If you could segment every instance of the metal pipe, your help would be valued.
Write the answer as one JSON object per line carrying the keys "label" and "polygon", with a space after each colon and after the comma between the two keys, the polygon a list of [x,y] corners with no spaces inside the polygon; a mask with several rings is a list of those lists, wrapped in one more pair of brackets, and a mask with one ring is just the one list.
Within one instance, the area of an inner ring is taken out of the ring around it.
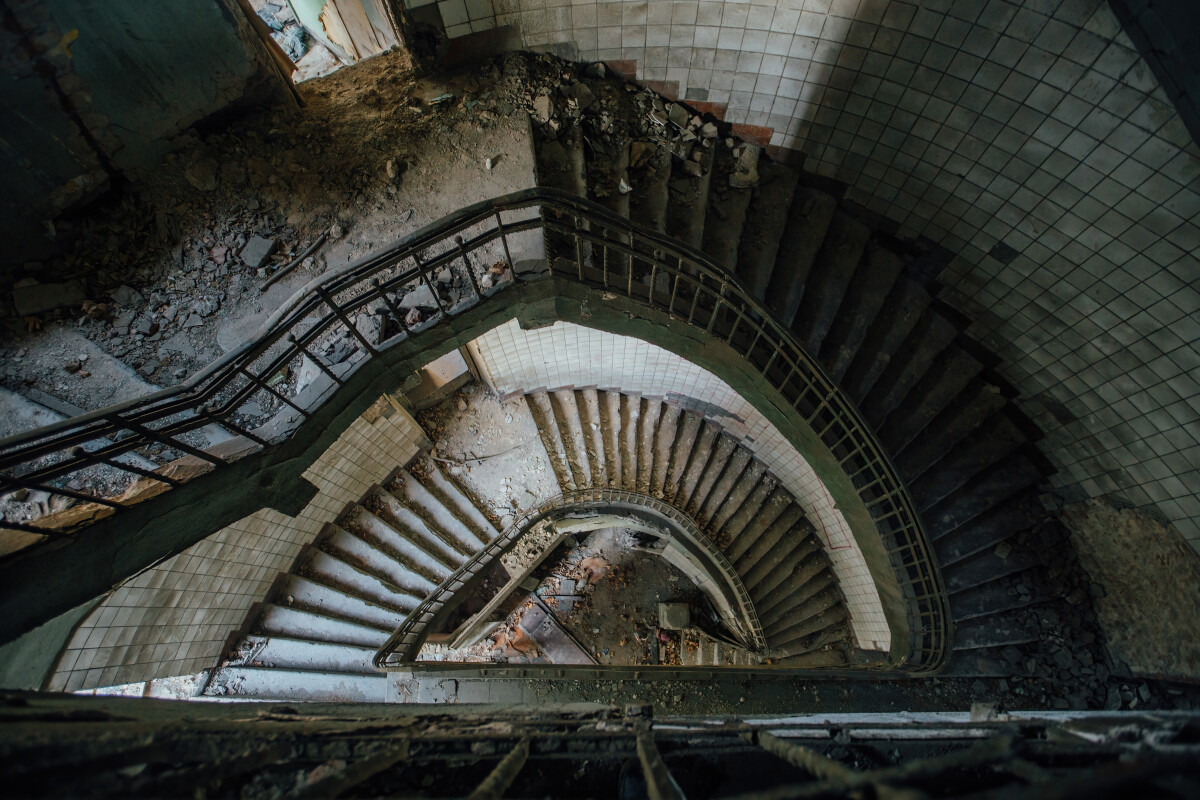
{"label": "metal pipe", "polygon": [[647,786],[650,800],[685,800],[685,796],[674,779],[658,751],[651,733],[647,730],[637,734],[637,751]]}

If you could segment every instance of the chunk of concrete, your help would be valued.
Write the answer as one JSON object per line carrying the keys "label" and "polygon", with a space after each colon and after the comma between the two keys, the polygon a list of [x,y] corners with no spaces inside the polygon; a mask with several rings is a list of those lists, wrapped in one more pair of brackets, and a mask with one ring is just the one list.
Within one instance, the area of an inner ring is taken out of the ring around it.
{"label": "chunk of concrete", "polygon": [[246,265],[254,269],[262,268],[274,251],[276,246],[275,240],[255,235],[245,244],[240,253],[240,257]]}

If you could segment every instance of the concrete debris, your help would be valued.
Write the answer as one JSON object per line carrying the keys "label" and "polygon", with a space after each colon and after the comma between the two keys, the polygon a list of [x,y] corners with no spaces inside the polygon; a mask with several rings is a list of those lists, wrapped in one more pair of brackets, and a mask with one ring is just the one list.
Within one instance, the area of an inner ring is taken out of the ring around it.
{"label": "concrete debris", "polygon": [[534,100],[533,107],[533,115],[536,121],[544,125],[550,121],[553,111],[553,106],[552,101],[549,95],[544,94],[539,96]]}
{"label": "concrete debris", "polygon": [[341,239],[344,234],[343,226],[339,222],[335,222],[329,227],[328,232],[329,238],[335,240]]}
{"label": "concrete debris", "polygon": [[432,291],[428,286],[421,284],[404,296],[399,303],[400,309],[436,309],[438,306],[437,300]]}
{"label": "concrete debris", "polygon": [[254,269],[262,268],[276,249],[276,240],[256,235],[250,238],[239,254],[243,262],[248,266]]}
{"label": "concrete debris", "polygon": [[127,285],[123,284],[111,292],[111,296],[114,303],[124,308],[131,308],[142,304],[146,301],[141,294]]}

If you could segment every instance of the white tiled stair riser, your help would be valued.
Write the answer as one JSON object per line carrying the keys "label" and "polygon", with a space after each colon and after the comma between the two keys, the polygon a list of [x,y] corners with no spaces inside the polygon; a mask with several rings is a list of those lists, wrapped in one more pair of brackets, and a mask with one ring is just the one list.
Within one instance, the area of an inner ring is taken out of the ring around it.
{"label": "white tiled stair riser", "polygon": [[828,552],[850,611],[852,630],[859,646],[865,649],[888,650],[891,639],[878,594],[862,554],[846,522],[823,483],[802,456],[760,412],[715,375],[666,350],[632,337],[618,335],[563,322],[531,331],[522,330],[516,321],[510,321],[476,339],[471,345],[500,394],[572,386],[589,386],[663,398],[680,397],[725,410],[732,416],[712,419],[744,442],[795,498],[830,546]]}

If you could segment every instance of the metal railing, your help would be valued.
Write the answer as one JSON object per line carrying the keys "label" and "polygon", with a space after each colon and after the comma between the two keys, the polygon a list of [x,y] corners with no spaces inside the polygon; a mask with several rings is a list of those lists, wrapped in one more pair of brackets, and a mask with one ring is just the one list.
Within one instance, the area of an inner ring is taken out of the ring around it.
{"label": "metal railing", "polygon": [[[918,515],[886,453],[854,405],[791,335],[734,277],[697,250],[671,238],[641,228],[595,204],[555,189],[535,188],[476,204],[438,221],[361,260],[309,283],[270,317],[254,337],[178,386],[0,441],[0,493],[17,488],[38,489],[95,505],[98,516],[119,512],[129,500],[71,487],[73,477],[102,464],[168,491],[182,482],[166,469],[117,460],[132,453],[151,459],[165,446],[216,468],[293,436],[313,410],[352,374],[379,354],[467,310],[516,283],[550,276],[615,294],[700,329],[734,350],[773,387],[834,455],[872,517],[906,603],[910,635],[908,656],[896,667],[912,672],[936,671],[948,657],[950,618],[938,571]],[[325,391],[312,388],[298,395],[288,377],[307,359],[327,378]],[[238,413],[250,401],[279,412],[271,422],[252,429]],[[236,440],[207,448],[194,435],[211,424],[226,429]],[[413,291],[423,294],[428,310],[414,312],[404,297]],[[4,527],[55,535],[34,522],[4,523]],[[549,268],[521,273],[521,257],[543,260]],[[530,252],[531,231],[543,233]]]}
{"label": "metal railing", "polygon": [[686,514],[664,501],[642,493],[626,490],[593,488],[566,492],[526,511],[481,550],[477,552],[421,601],[377,652],[373,659],[374,667],[384,670],[408,668],[416,661],[422,644],[438,623],[450,615],[472,587],[485,575],[501,556],[515,548],[521,537],[532,529],[537,523],[567,511],[585,511],[614,508],[647,510],[667,520],[684,545],[701,551],[718,575],[722,586],[729,592],[756,650],[764,652],[767,642],[762,626],[749,593],[736,571],[716,546]]}

